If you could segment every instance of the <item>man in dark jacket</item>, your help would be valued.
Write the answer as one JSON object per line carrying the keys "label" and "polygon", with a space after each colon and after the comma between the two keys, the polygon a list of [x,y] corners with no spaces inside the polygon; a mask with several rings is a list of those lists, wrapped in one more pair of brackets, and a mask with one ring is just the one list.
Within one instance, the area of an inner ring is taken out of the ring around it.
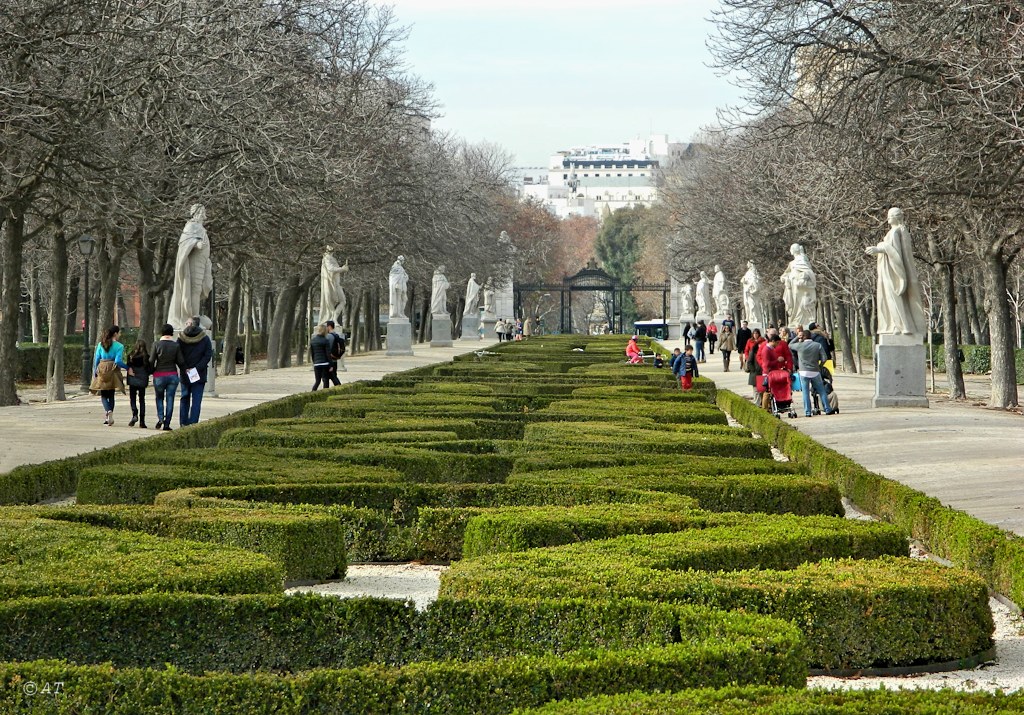
{"label": "man in dark jacket", "polygon": [[743,320],[740,327],[736,333],[736,338],[737,350],[739,354],[745,354],[746,343],[751,339],[752,333],[751,329],[748,326],[748,321]]}
{"label": "man in dark jacket", "polygon": [[327,337],[330,342],[329,353],[330,372],[328,377],[335,386],[340,385],[340,381],[337,375],[338,371],[348,371],[344,365],[343,358],[346,351],[346,342],[343,336],[334,331],[336,327],[333,320],[329,320],[324,323],[328,327]]}
{"label": "man in dark jacket", "polygon": [[179,334],[178,342],[180,347],[181,363],[181,373],[180,380],[181,390],[179,423],[182,427],[199,422],[203,394],[207,380],[209,364],[213,356],[213,348],[211,339],[202,328],[199,317],[193,317],[187,321],[185,329]]}

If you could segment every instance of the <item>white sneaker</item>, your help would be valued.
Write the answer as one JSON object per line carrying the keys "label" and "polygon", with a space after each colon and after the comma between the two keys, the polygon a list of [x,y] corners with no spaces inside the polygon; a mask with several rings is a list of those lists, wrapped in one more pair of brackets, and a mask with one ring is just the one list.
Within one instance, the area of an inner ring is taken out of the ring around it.
{"label": "white sneaker", "polygon": [[104,424],[111,427],[114,423],[112,415],[112,411],[106,411],[106,418]]}

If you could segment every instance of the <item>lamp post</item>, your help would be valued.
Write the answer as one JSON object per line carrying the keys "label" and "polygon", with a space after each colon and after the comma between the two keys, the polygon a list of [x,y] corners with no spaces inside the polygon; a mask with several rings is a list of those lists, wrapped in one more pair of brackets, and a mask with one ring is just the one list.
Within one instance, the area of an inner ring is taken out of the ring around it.
{"label": "lamp post", "polygon": [[79,251],[85,259],[83,313],[84,313],[83,334],[82,369],[80,388],[83,393],[87,392],[91,383],[92,367],[92,357],[89,342],[89,302],[90,298],[89,287],[90,260],[95,251],[95,240],[91,235],[83,234],[78,240]]}

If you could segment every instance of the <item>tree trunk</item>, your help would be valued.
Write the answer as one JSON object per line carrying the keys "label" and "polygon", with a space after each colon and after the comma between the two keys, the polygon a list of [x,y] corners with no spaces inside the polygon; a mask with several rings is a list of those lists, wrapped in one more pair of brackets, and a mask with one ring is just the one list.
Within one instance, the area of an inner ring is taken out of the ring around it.
{"label": "tree trunk", "polygon": [[253,290],[252,286],[248,280],[245,281],[246,303],[246,313],[244,353],[244,374],[249,374],[251,369],[253,345],[252,337],[255,326],[255,318],[254,314],[255,306],[255,302],[253,299]]}
{"label": "tree trunk", "polygon": [[949,262],[936,265],[941,291],[943,322],[943,345],[950,398],[954,400],[960,400],[967,399],[962,367],[958,358],[959,346],[957,339],[959,332],[956,314],[956,290],[954,266]]}
{"label": "tree trunk", "polygon": [[982,319],[982,311],[976,298],[976,292],[972,286],[965,286],[965,293],[967,301],[966,307],[969,318],[971,321],[973,331],[978,345],[989,345],[990,341],[989,332],[986,328],[985,322]]}
{"label": "tree trunk", "polygon": [[31,326],[32,342],[39,345],[43,342],[42,333],[42,311],[39,281],[39,271],[37,266],[33,266],[29,274],[28,286],[29,292],[29,302]]}
{"label": "tree trunk", "polygon": [[370,352],[376,349],[377,321],[377,314],[373,309],[373,299],[376,295],[376,291],[371,289],[367,291],[364,297],[364,311],[365,351]]}
{"label": "tree trunk", "polygon": [[221,371],[224,375],[236,375],[236,367],[235,354],[238,341],[238,326],[242,300],[242,264],[240,260],[234,260],[229,270],[229,287],[227,307],[227,312],[224,323],[222,364]]}
{"label": "tree trunk", "polygon": [[119,277],[124,254],[123,249],[114,245],[113,241],[109,236],[102,241],[97,254],[97,264],[100,287],[100,295],[99,308],[97,314],[97,323],[101,330],[116,322],[116,299],[119,287]]}
{"label": "tree trunk", "polygon": [[46,377],[47,402],[66,401],[64,350],[65,339],[64,332],[68,275],[68,249],[66,237],[62,223],[57,220],[51,243],[51,291],[49,307],[49,323],[50,327]]}
{"label": "tree trunk", "polygon": [[20,208],[10,207],[0,237],[0,303],[0,367],[0,406],[10,406],[18,403],[13,366],[18,364],[17,346],[19,325],[18,317],[21,288],[21,273],[23,262],[24,234],[24,214]]}
{"label": "tree trunk", "polygon": [[359,291],[351,295],[351,299],[346,307],[346,325],[348,326],[350,333],[347,349],[349,353],[354,354],[361,351],[360,341],[363,333],[364,332],[360,324],[364,291],[363,289],[359,289]]}
{"label": "tree trunk", "polygon": [[296,358],[295,363],[298,367],[304,365],[308,344],[309,322],[310,324],[309,315],[311,299],[311,289],[308,289],[304,292],[298,306],[295,321],[295,338]]}
{"label": "tree trunk", "polygon": [[272,320],[267,331],[267,357],[268,369],[276,369],[284,367],[290,360],[290,347],[291,323],[294,316],[295,305],[298,300],[300,289],[298,276],[293,276],[285,287],[279,291]]}
{"label": "tree trunk", "polygon": [[67,280],[67,293],[65,303],[65,312],[63,316],[63,334],[68,335],[73,335],[79,331],[78,306],[80,295],[79,285],[82,280],[82,272],[77,270],[69,270]]}
{"label": "tree trunk", "polygon": [[986,292],[986,304],[991,342],[991,394],[988,407],[1005,409],[1019,406],[1014,349],[1015,344],[1010,307],[1007,293],[1006,266],[1003,261],[1001,255],[989,253],[984,257],[983,270]]}
{"label": "tree trunk", "polygon": [[848,317],[848,313],[845,301],[837,300],[835,306],[837,313],[837,328],[839,332],[839,341],[842,347],[843,362],[845,371],[853,373],[858,373],[857,363],[854,358],[854,347],[852,343]]}

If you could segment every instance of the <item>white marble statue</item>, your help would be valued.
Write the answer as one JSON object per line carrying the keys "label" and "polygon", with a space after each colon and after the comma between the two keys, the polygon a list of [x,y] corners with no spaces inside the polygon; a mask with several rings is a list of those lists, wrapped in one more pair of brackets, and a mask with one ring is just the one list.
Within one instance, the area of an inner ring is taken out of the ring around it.
{"label": "white marble statue", "polygon": [[448,316],[447,307],[447,290],[451,286],[444,274],[445,269],[445,265],[439,265],[434,272],[432,282],[431,305],[431,314],[441,316]]}
{"label": "white marble statue", "polygon": [[712,294],[716,311],[715,315],[724,317],[730,311],[729,304],[730,300],[726,290],[726,279],[719,265],[714,265],[714,272]]}
{"label": "white marble statue", "polygon": [[340,266],[333,253],[331,246],[327,246],[321,263],[321,294],[319,322],[334,321],[341,327],[340,321],[344,319],[346,304],[346,297],[341,284],[341,275],[349,270],[347,260],[344,266]]}
{"label": "white marble statue", "polygon": [[780,279],[784,286],[783,299],[786,309],[788,325],[795,328],[798,324],[806,328],[811,322],[815,322],[816,310],[816,278],[805,252],[801,244],[795,243],[791,245],[790,252],[793,257]]}
{"label": "white marble statue", "polygon": [[408,283],[409,277],[403,266],[404,256],[399,255],[391,268],[389,275],[389,319],[408,320],[405,311],[408,295]]}
{"label": "white marble statue", "polygon": [[927,328],[920,283],[913,257],[911,237],[900,208],[894,207],[889,210],[887,218],[891,228],[880,243],[866,248],[866,254],[877,256],[877,317],[879,334],[925,336]]}
{"label": "white marble statue", "polygon": [[701,271],[699,280],[696,285],[696,304],[698,317],[705,317],[710,316],[714,305],[712,295],[710,282],[705,271]]}
{"label": "white marble statue", "polygon": [[696,311],[693,295],[693,287],[688,281],[680,287],[680,319],[684,321],[689,322],[693,320]]}
{"label": "white marble statue", "polygon": [[173,289],[168,311],[168,322],[177,329],[183,329],[188,319],[202,313],[201,304],[213,289],[212,263],[210,257],[210,247],[207,233],[203,225],[206,217],[204,205],[194,204],[191,208],[191,217],[185,226],[179,240],[176,257]]}
{"label": "white marble statue", "polygon": [[476,315],[479,309],[479,295],[481,286],[476,280],[476,274],[472,272],[467,284],[464,315]]}
{"label": "white marble statue", "polygon": [[766,322],[763,303],[763,298],[761,294],[760,277],[752,261],[747,261],[747,270],[741,280],[743,298],[744,318],[752,324],[762,325]]}
{"label": "white marble statue", "polygon": [[484,300],[483,305],[483,311],[486,316],[494,316],[494,298],[495,292],[493,286],[492,281],[489,277],[485,282],[483,289]]}

